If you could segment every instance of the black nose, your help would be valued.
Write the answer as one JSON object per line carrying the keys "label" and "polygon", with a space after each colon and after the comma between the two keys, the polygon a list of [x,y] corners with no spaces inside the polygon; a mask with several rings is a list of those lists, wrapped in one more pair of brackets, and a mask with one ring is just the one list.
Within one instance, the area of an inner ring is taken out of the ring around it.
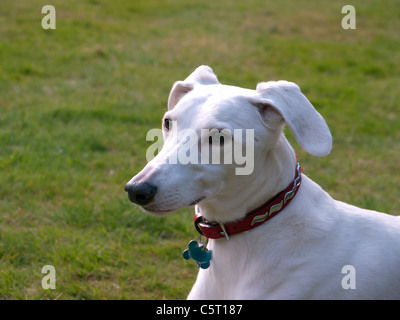
{"label": "black nose", "polygon": [[157,187],[149,183],[145,182],[142,182],[138,181],[140,182],[135,182],[126,184],[124,190],[128,193],[128,197],[130,201],[134,203],[142,206],[147,204],[149,203],[153,200],[157,190]]}

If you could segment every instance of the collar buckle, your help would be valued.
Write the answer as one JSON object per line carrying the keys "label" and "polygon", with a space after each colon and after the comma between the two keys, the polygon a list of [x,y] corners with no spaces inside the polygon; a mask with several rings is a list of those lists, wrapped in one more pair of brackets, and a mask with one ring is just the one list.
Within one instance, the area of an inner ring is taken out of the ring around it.
{"label": "collar buckle", "polygon": [[223,230],[218,233],[222,235],[227,239],[225,240],[229,240],[230,239],[229,235],[226,230],[224,224],[220,223],[217,223],[220,225],[221,229]]}

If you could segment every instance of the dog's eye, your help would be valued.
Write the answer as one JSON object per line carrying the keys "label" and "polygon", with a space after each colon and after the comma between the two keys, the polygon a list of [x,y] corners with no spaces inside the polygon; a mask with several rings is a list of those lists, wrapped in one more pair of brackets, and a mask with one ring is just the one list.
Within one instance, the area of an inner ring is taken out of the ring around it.
{"label": "dog's eye", "polygon": [[164,128],[168,131],[169,131],[171,126],[172,122],[170,119],[166,118],[164,120],[163,126],[164,124]]}
{"label": "dog's eye", "polygon": [[[212,144],[213,142],[213,140],[217,142],[218,141],[218,137],[209,136],[209,144]],[[219,138],[219,144],[222,145],[224,144],[224,136],[220,135]]]}
{"label": "dog's eye", "polygon": [[227,137],[227,132],[224,130],[213,129],[210,133],[209,140],[209,144],[212,145],[214,141],[215,146],[216,145],[223,146]]}

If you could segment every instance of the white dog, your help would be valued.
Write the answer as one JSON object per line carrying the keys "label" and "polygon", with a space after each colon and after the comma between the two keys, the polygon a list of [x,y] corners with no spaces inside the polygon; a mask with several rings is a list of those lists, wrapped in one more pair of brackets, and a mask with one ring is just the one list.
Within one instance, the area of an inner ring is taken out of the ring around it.
{"label": "white dog", "polygon": [[[298,142],[308,153],[317,156],[330,154],[332,138],[325,121],[301,92],[296,84],[284,81],[259,83],[255,91],[221,84],[210,67],[200,65],[186,80],[175,82],[169,97],[168,108],[163,120],[164,146],[157,156],[138,174],[131,179],[125,187],[131,201],[139,205],[148,212],[160,216],[190,205],[197,205],[196,226],[209,240],[207,248],[213,252],[209,269],[200,268],[196,282],[189,295],[188,299],[400,299],[400,218],[382,213],[366,210],[335,200],[317,184],[300,172],[294,151],[283,134],[284,123],[288,126]],[[226,146],[221,142],[217,147],[210,142],[214,139],[200,135],[201,129],[215,129],[221,136],[224,128],[225,140],[236,129],[254,129],[254,170],[249,174],[237,175],[235,163],[219,164],[171,162],[172,156],[185,148],[188,138],[179,134],[188,127],[199,134],[195,144],[200,153],[218,148],[221,153]],[[178,135],[172,138],[172,129],[177,130]]]}

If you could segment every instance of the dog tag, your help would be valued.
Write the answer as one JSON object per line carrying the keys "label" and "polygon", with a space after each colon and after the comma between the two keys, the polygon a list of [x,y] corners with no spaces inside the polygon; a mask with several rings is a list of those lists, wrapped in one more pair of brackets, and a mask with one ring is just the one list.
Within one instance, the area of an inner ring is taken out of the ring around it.
{"label": "dog tag", "polygon": [[210,265],[210,261],[212,258],[212,251],[207,249],[205,244],[204,246],[203,243],[200,247],[199,244],[196,240],[193,240],[189,242],[188,247],[183,253],[183,257],[187,260],[192,259],[196,261],[198,267],[202,268],[203,269],[207,269]]}

